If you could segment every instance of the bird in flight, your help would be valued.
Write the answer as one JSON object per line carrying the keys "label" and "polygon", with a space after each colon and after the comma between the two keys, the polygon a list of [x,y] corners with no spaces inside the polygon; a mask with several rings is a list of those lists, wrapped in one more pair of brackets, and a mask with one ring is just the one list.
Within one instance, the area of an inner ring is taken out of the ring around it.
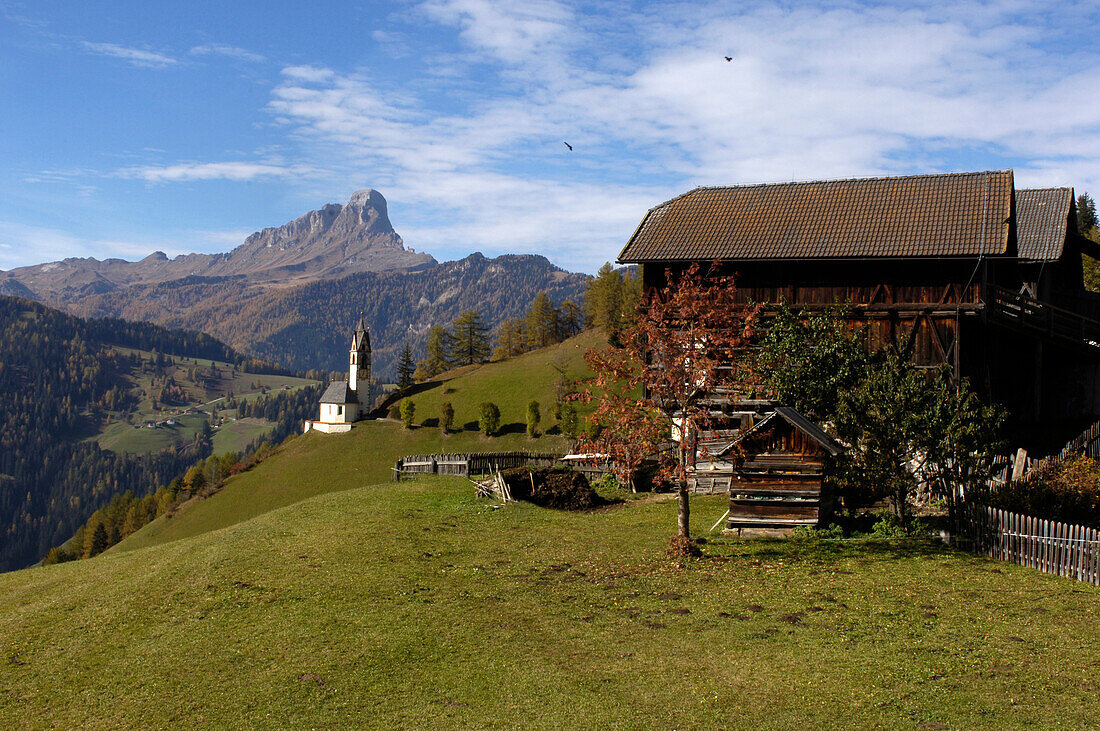
{"label": "bird in flight", "polygon": [[728,56],[724,56],[725,60],[728,62],[732,62],[732,57]]}
{"label": "bird in flight", "polygon": [[563,144],[571,151],[573,150],[573,146],[568,143],[563,141]]}

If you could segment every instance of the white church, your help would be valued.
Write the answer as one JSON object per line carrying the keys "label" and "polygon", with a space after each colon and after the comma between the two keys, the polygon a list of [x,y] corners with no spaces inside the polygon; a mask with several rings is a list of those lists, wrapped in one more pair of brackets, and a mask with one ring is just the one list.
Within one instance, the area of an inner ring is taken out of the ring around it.
{"label": "white church", "polygon": [[307,421],[304,426],[304,432],[312,429],[325,433],[340,433],[350,431],[352,423],[366,416],[369,411],[371,403],[371,349],[369,333],[361,318],[352,336],[349,358],[349,372],[347,381],[333,381],[321,396],[319,419],[311,422]]}

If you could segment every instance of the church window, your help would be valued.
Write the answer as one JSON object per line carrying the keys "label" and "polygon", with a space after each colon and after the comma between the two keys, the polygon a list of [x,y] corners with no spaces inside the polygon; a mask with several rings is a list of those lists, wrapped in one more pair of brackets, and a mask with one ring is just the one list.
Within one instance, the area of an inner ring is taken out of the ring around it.
{"label": "church window", "polygon": [[343,406],[339,404],[336,408],[337,414],[338,416],[342,415],[343,411]]}

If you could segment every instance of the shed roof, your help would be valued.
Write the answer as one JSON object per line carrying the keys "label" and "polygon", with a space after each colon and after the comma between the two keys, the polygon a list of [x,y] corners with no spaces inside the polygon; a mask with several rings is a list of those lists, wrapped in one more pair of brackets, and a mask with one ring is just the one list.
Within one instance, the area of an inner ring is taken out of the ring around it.
{"label": "shed roof", "polygon": [[1074,203],[1073,188],[1048,188],[1044,189],[1025,189],[1016,191],[1017,244],[1019,258],[1034,261],[1054,261],[1061,257],[1068,232],[1069,219]]}
{"label": "shed roof", "polygon": [[1008,253],[1014,182],[1012,170],[983,172],[698,188],[650,209],[618,258],[621,263],[761,259],[795,259],[976,256]]}
{"label": "shed roof", "polygon": [[747,430],[738,435],[736,439],[716,454],[724,454],[735,444],[764,429],[769,424],[778,419],[785,421],[793,427],[801,431],[830,455],[835,456],[842,450],[842,445],[819,427],[793,408],[786,406],[776,406],[774,410]]}
{"label": "shed roof", "polygon": [[358,403],[356,393],[350,389],[347,381],[335,381],[330,383],[321,397],[320,403],[339,404],[345,404]]}

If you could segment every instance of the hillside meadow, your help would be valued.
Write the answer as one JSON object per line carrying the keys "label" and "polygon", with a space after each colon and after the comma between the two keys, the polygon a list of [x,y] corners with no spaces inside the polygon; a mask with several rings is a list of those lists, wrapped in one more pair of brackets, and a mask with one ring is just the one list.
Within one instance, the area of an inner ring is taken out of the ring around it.
{"label": "hillside meadow", "polygon": [[[260,464],[205,500],[193,500],[93,559],[0,575],[0,721],[18,728],[224,727],[533,728],[1085,728],[1100,721],[1100,590],[921,541],[742,540],[710,534],[702,558],[676,563],[663,555],[676,523],[674,499],[604,491],[613,504],[590,513],[572,513],[479,499],[466,479],[437,477],[391,482],[390,467],[404,453],[566,448],[555,435],[531,440],[515,427],[493,440],[467,429],[446,436],[430,426],[406,430],[393,421],[361,422],[349,434],[294,436]],[[461,423],[474,419],[468,405],[494,395],[508,424],[520,424],[527,398],[553,400],[552,361],[583,375],[579,349],[566,344],[509,361],[449,373],[413,397],[427,408],[452,398]],[[701,535],[727,508],[722,496],[693,497],[694,530]]]}
{"label": "hillside meadow", "polygon": [[[329,493],[188,539],[0,577],[0,720],[19,727],[357,727],[980,728],[1085,728],[1100,720],[1100,591],[1071,582],[922,543],[716,540],[707,544],[705,557],[679,566],[662,555],[675,522],[675,501],[628,501],[593,513],[569,514],[517,503],[496,509],[459,478],[429,478]],[[696,529],[702,530],[725,509],[721,498],[695,499]]]}

